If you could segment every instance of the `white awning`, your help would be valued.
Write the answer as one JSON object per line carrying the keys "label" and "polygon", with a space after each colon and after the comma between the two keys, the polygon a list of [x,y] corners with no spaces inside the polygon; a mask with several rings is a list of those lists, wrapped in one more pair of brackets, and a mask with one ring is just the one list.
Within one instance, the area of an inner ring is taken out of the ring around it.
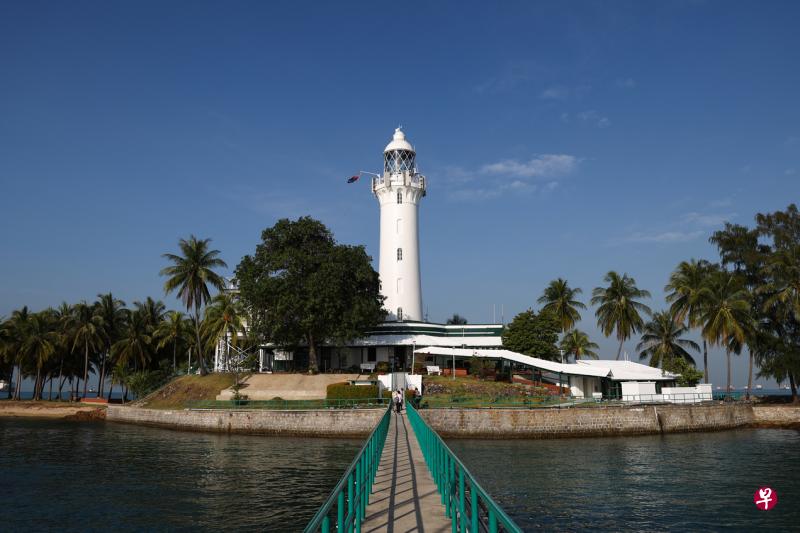
{"label": "white awning", "polygon": [[504,359],[550,372],[562,374],[596,377],[607,377],[616,381],[656,381],[660,380],[667,381],[675,379],[677,375],[669,373],[664,373],[659,369],[628,361],[590,360],[580,360],[576,363],[569,363],[565,364],[549,361],[503,349],[473,349],[455,348],[431,345],[414,350],[418,354],[463,357],[478,357],[492,359]]}

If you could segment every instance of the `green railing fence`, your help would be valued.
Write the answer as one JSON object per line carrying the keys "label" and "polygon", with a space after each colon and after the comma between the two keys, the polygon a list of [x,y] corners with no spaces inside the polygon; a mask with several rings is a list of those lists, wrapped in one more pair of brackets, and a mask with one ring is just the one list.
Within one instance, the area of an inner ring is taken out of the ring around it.
{"label": "green railing fence", "polygon": [[452,521],[452,531],[461,533],[465,532],[476,533],[483,531],[494,533],[502,531],[515,532],[522,531],[504,511],[498,506],[441,438],[425,421],[411,404],[406,404],[406,411],[410,422],[418,441],[427,465],[435,482],[447,515]]}
{"label": "green railing fence", "polygon": [[298,400],[283,400],[279,399],[271,400],[204,400],[188,402],[187,406],[191,409],[264,409],[287,410],[353,408],[375,408],[389,405],[392,398],[357,398],[355,399],[320,399]]}
{"label": "green railing fence", "polygon": [[331,531],[332,520],[336,531],[350,533],[354,531],[360,533],[372,487],[377,471],[387,434],[391,415],[391,406],[386,411],[349,467],[326,501],[303,531],[310,533],[320,531],[324,533]]}

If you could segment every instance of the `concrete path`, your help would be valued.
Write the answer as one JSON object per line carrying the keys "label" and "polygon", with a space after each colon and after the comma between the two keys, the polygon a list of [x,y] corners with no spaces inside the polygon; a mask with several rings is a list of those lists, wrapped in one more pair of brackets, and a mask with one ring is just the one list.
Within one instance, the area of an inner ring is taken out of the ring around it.
{"label": "concrete path", "polygon": [[380,532],[397,533],[417,532],[424,533],[451,532],[451,521],[445,517],[444,507],[409,422],[404,414],[392,413],[386,440],[362,529],[364,533]]}

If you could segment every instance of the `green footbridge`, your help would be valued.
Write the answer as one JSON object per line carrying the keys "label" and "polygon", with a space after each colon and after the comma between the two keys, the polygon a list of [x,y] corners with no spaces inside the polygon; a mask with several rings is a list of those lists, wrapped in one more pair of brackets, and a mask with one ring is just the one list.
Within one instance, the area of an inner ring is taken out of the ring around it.
{"label": "green footbridge", "polygon": [[391,407],[386,411],[339,482],[305,529],[306,533],[319,532],[374,532],[383,531],[466,532],[520,532],[521,530],[485,491],[453,452],[409,403],[404,414],[393,413]]}

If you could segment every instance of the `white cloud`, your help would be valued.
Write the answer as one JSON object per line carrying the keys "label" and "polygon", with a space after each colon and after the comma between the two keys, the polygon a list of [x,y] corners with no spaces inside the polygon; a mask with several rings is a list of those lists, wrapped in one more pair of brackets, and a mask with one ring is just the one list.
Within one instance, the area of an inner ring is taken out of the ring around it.
{"label": "white cloud", "polygon": [[545,99],[549,99],[562,100],[567,98],[569,94],[569,90],[562,86],[552,86],[542,91],[539,98]]}
{"label": "white cloud", "polygon": [[681,221],[683,225],[691,225],[699,227],[712,227],[721,226],[735,218],[738,214],[734,213],[718,213],[720,214],[706,213],[691,212],[681,215]]}
{"label": "white cloud", "polygon": [[588,110],[577,113],[577,117],[581,120],[588,123],[594,123],[597,127],[604,128],[610,126],[610,120],[606,117],[594,110]]}
{"label": "white cloud", "polygon": [[629,77],[630,78],[621,78],[616,80],[616,83],[617,87],[624,88],[633,88],[637,85],[635,80]]}
{"label": "white cloud", "polygon": [[797,171],[793,168],[788,168],[790,169],[786,169],[784,172],[785,175],[794,175],[796,172]]}
{"label": "white cloud", "polygon": [[729,196],[721,199],[714,200],[709,203],[709,207],[715,208],[728,207],[732,205],[732,200]]}
{"label": "white cloud", "polygon": [[701,237],[705,232],[701,230],[687,232],[677,231],[671,231],[656,233],[635,232],[617,241],[617,243],[677,243],[690,241]]}
{"label": "white cloud", "polygon": [[543,154],[526,161],[521,161],[510,159],[482,166],[481,173],[495,175],[504,175],[525,178],[544,178],[561,176],[573,172],[581,161],[574,156],[565,154]]}

